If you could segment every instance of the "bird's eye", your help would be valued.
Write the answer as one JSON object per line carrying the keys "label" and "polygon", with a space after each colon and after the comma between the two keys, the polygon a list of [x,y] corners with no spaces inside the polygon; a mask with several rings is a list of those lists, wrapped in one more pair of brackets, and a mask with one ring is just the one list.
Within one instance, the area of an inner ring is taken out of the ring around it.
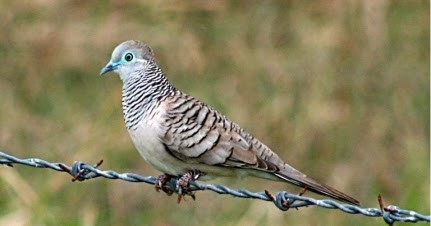
{"label": "bird's eye", "polygon": [[127,53],[126,55],[125,53],[124,59],[128,62],[132,61],[134,57],[132,53]]}

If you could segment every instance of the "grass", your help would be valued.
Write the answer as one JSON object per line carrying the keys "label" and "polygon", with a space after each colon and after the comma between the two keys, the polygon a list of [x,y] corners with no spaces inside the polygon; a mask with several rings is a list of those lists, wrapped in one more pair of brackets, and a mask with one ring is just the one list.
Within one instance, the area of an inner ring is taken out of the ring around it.
{"label": "grass", "polygon": [[[429,214],[430,187],[429,116],[430,102],[429,1],[322,1],[315,3],[300,1],[175,1],[170,4],[159,1],[112,1],[108,2],[64,1],[52,2],[34,1],[21,4],[15,1],[2,1],[0,9],[1,20],[0,53],[2,63],[0,81],[0,149],[19,157],[36,157],[56,162],[71,163],[76,160],[95,162],[104,158],[103,168],[154,176],[160,174],[143,162],[130,141],[122,119],[121,104],[121,81],[111,73],[101,78],[98,73],[107,62],[114,47],[126,39],[142,39],[153,47],[158,63],[176,87],[212,105],[268,145],[288,162],[319,181],[327,183],[357,198],[367,207],[377,207],[377,194],[381,194],[387,203]],[[351,215],[312,207],[298,211],[281,212],[268,203],[220,196],[207,192],[198,193],[197,200],[176,205],[175,198],[156,193],[151,186],[115,181],[97,180],[74,184],[63,174],[17,166],[0,170],[0,208],[0,225],[128,225],[139,224],[162,225],[340,225],[354,224],[367,225],[383,224],[383,220]],[[220,179],[212,182],[259,191],[264,189],[298,191],[296,187],[249,178],[244,180]]]}

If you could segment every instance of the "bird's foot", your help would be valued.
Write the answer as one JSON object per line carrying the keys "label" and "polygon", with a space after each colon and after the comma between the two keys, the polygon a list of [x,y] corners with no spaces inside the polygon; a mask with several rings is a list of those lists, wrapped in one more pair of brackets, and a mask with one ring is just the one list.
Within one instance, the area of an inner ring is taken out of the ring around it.
{"label": "bird's foot", "polygon": [[161,190],[167,194],[168,195],[172,195],[173,192],[167,188],[169,187],[166,186],[167,182],[171,179],[171,176],[167,174],[163,174],[163,175],[158,176],[155,183],[155,188],[158,193]]}
{"label": "bird's foot", "polygon": [[182,176],[177,180],[176,188],[178,193],[178,197],[177,202],[180,203],[183,196],[189,195],[190,196],[195,200],[195,196],[193,192],[189,191],[189,187],[190,183],[188,183],[192,180],[193,181],[197,180],[200,176],[204,175],[201,171],[197,170],[190,170]]}

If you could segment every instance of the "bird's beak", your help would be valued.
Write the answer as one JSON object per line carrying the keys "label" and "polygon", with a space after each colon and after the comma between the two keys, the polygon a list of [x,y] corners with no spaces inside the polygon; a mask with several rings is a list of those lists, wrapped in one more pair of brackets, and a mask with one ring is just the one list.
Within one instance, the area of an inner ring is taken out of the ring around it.
{"label": "bird's beak", "polygon": [[118,63],[113,63],[109,62],[100,72],[100,75],[102,75],[111,71],[116,70],[119,65]]}

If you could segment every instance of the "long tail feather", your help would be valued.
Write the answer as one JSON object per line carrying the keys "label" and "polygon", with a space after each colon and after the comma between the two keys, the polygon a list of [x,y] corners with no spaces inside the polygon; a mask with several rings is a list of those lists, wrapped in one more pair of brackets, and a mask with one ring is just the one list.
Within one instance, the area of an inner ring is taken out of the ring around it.
{"label": "long tail feather", "polygon": [[286,181],[301,187],[305,187],[309,190],[319,194],[333,198],[340,201],[359,206],[361,202],[329,186],[317,183],[317,182],[291,167],[286,167],[280,171],[273,173],[278,177]]}

